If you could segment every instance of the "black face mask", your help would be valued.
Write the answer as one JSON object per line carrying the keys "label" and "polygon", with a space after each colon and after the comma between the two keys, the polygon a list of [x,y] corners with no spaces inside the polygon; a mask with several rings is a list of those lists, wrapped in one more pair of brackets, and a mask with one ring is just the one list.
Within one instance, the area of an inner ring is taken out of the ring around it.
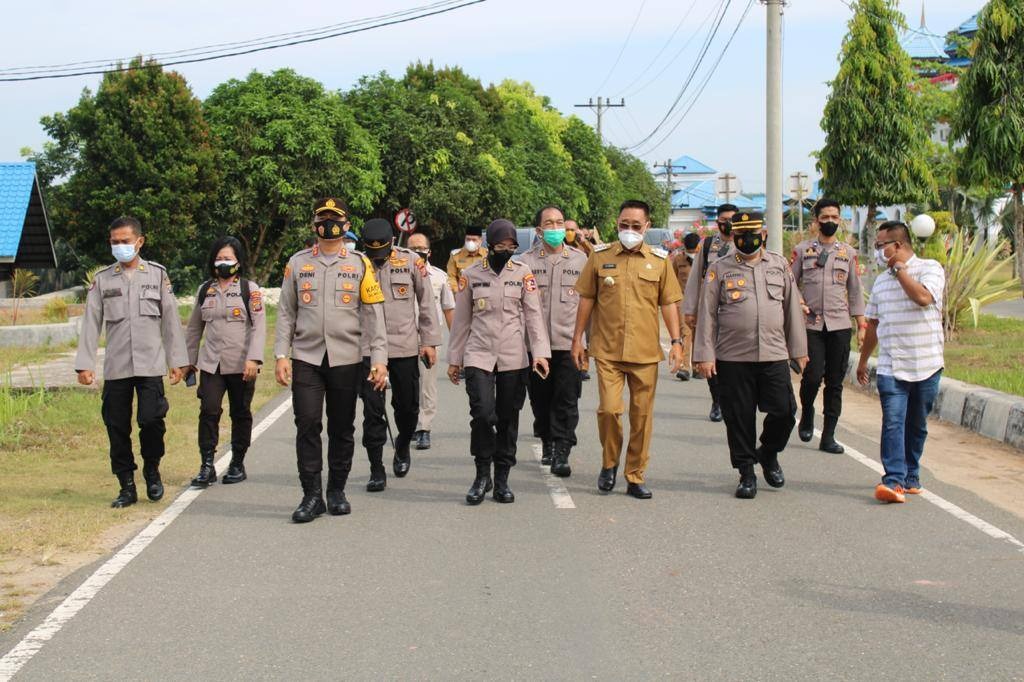
{"label": "black face mask", "polygon": [[501,272],[512,256],[512,252],[498,252],[490,251],[487,256],[489,266],[496,272]]}
{"label": "black face mask", "polygon": [[348,228],[348,222],[328,219],[315,224],[316,233],[320,238],[328,240],[341,239]]}
{"label": "black face mask", "polygon": [[742,234],[734,237],[733,242],[738,251],[746,255],[752,255],[761,249],[763,240],[760,233],[755,233],[751,234]]}
{"label": "black face mask", "polygon": [[222,279],[227,279],[235,275],[239,271],[239,266],[237,262],[227,264],[223,263],[219,264],[215,264],[215,271],[218,277]]}
{"label": "black face mask", "polygon": [[727,220],[725,221],[718,221],[717,224],[720,231],[724,236],[730,235],[732,228],[732,221]]}
{"label": "black face mask", "polygon": [[829,237],[833,236],[837,231],[839,227],[839,224],[835,222],[824,222],[819,224],[820,231],[824,236]]}

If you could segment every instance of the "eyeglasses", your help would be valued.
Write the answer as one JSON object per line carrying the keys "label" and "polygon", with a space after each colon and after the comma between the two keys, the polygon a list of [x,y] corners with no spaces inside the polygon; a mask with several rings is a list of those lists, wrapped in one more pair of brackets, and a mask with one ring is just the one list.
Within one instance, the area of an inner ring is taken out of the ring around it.
{"label": "eyeglasses", "polygon": [[516,251],[515,247],[500,247],[496,246],[491,248],[491,252],[496,254],[513,253]]}
{"label": "eyeglasses", "polygon": [[899,240],[890,240],[883,242],[875,242],[874,247],[875,250],[883,249],[890,244],[895,244],[899,243]]}
{"label": "eyeglasses", "polygon": [[621,222],[616,226],[620,230],[624,230],[641,231],[645,225],[642,223],[630,223]]}

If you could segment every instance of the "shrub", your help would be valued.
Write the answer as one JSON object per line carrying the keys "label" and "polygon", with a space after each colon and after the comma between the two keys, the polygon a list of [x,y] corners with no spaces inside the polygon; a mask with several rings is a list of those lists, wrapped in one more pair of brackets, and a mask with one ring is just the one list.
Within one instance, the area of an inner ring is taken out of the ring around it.
{"label": "shrub", "polygon": [[979,244],[979,236],[970,236],[964,232],[958,232],[951,243],[945,265],[946,287],[943,299],[943,324],[946,337],[950,338],[955,334],[965,317],[969,314],[972,322],[972,326],[977,327],[979,313],[982,307],[995,302],[1017,298],[1019,294],[1020,280],[1017,276],[1000,282],[1000,265],[1006,246],[1005,239],[1000,239],[994,244]]}
{"label": "shrub", "polygon": [[59,296],[48,300],[43,309],[42,313],[45,320],[49,322],[66,322],[68,319],[68,305],[65,299]]}

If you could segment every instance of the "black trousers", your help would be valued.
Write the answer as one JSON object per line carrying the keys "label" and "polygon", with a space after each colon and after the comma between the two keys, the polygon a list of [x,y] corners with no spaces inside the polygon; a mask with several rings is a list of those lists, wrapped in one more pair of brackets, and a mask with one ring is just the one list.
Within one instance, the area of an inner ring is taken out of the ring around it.
{"label": "black trousers", "polygon": [[756,464],[757,410],[766,413],[760,440],[763,450],[769,454],[775,454],[784,450],[795,423],[796,402],[789,374],[790,370],[788,361],[762,362],[739,362],[717,361],[717,368],[722,412],[726,426],[732,466],[736,468]]}
{"label": "black trousers", "polygon": [[144,463],[157,467],[164,454],[165,417],[169,406],[164,393],[163,376],[154,376],[106,380],[103,385],[101,415],[108,434],[112,472],[116,475],[125,472],[134,472],[137,468],[133,454],[131,437],[132,425],[131,420],[133,396],[137,398],[136,418],[139,428],[140,453]]}
{"label": "black trousers", "polygon": [[838,419],[841,413],[843,384],[848,369],[852,329],[818,331],[807,330],[809,361],[800,382],[800,402],[803,410],[811,409],[816,398],[823,379],[825,384],[823,400],[825,418]]}
{"label": "black trousers", "polygon": [[488,371],[473,367],[465,367],[466,390],[469,398],[471,435],[470,448],[472,456],[480,463],[493,463],[497,466],[513,467],[516,462],[516,445],[518,434],[519,414],[525,402],[528,368],[502,372]]}
{"label": "black trousers", "polygon": [[[389,358],[388,363],[388,374],[391,385],[391,403],[395,417],[395,427],[397,431],[395,446],[399,449],[408,446],[411,441],[418,420],[420,388],[419,356],[403,358]],[[375,390],[368,380],[371,365],[369,357],[364,357],[362,362],[363,378],[361,385],[361,397],[363,401],[363,428],[362,443],[369,453],[379,451],[387,441],[387,428],[385,412],[385,395],[383,391]]]}
{"label": "black trousers", "polygon": [[719,381],[718,376],[713,376],[706,379],[713,404],[721,404],[720,396]]}
{"label": "black trousers", "polygon": [[529,371],[529,396],[534,419],[534,428],[544,442],[561,442],[573,447],[577,443],[576,430],[579,420],[578,404],[582,390],[582,377],[572,358],[570,351],[557,351],[552,351],[549,376],[544,380],[536,372]]}
{"label": "black trousers", "polygon": [[292,384],[294,417],[297,430],[296,439],[297,465],[300,478],[304,485],[318,481],[322,470],[322,420],[326,398],[328,445],[327,455],[329,474],[328,488],[343,489],[351,469],[354,447],[354,425],[356,405],[363,376],[361,363],[330,367],[326,355],[321,364],[315,365],[298,360],[293,361],[293,380]]}
{"label": "black trousers", "polygon": [[219,439],[219,422],[223,411],[222,404],[225,391],[228,395],[231,422],[231,444],[233,456],[240,456],[246,453],[250,446],[253,419],[251,407],[255,389],[255,381],[243,381],[242,373],[232,374],[220,374],[219,367],[216,373],[201,371],[197,394],[200,400],[200,411],[198,431],[198,445],[201,453],[212,453],[216,451]]}

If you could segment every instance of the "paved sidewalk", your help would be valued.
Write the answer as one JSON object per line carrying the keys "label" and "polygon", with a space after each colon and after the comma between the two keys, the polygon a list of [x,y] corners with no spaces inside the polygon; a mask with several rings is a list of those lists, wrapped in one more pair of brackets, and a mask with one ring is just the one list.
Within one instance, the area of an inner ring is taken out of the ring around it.
{"label": "paved sidewalk", "polygon": [[0,385],[18,388],[35,388],[42,387],[47,389],[64,388],[81,388],[91,390],[98,389],[103,378],[102,368],[105,349],[101,348],[97,352],[96,373],[96,381],[90,386],[82,386],[77,381],[77,375],[74,367],[75,351],[69,351],[58,354],[53,360],[40,364],[16,366],[8,373],[0,377]]}
{"label": "paved sidewalk", "polygon": [[1011,300],[998,302],[982,308],[982,312],[995,315],[1006,318],[1024,319],[1024,298],[1018,298]]}

